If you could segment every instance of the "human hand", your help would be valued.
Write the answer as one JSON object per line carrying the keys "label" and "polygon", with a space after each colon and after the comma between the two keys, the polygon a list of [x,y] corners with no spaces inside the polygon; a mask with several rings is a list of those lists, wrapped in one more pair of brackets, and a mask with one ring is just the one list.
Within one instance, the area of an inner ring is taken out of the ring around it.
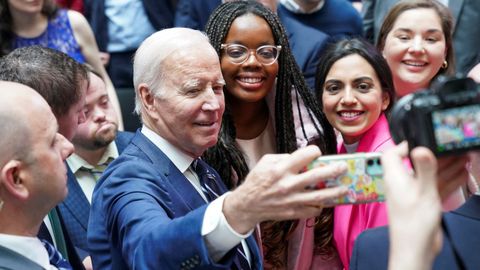
{"label": "human hand", "polygon": [[99,55],[101,63],[105,66],[107,66],[109,63],[110,58],[110,54],[106,52],[99,52]]}
{"label": "human hand", "polygon": [[84,262],[82,262],[85,269],[86,270],[93,270],[93,268],[92,261],[90,256],[88,256],[82,261]]}
{"label": "human hand", "polygon": [[440,226],[441,214],[441,202],[437,187],[437,162],[435,157],[429,149],[422,147],[414,148],[411,153],[411,158],[416,170],[416,175],[410,174],[403,164],[403,160],[408,154],[408,144],[404,142],[399,145],[385,152],[382,159],[384,171],[386,198],[390,228],[390,250],[389,269],[429,269],[435,255],[440,251],[442,238]]}
{"label": "human hand", "polygon": [[444,201],[450,194],[464,185],[468,182],[469,175],[466,166],[469,160],[468,154],[461,154],[463,155],[447,156],[438,158],[438,190],[442,201]]}
{"label": "human hand", "polygon": [[480,63],[478,63],[470,70],[467,76],[471,78],[477,82],[478,83],[480,83]]}
{"label": "human hand", "polygon": [[225,198],[223,209],[224,214],[228,222],[237,232],[242,233],[248,232],[258,223],[268,220],[286,220],[312,217],[320,214],[323,206],[328,206],[335,199],[346,194],[347,190],[345,187],[338,187],[313,190],[306,187],[317,185],[321,181],[335,177],[345,172],[347,168],[345,164],[331,164],[304,172],[301,172],[310,162],[322,154],[317,146],[308,146],[289,154],[265,155],[246,177],[245,182]]}
{"label": "human hand", "polygon": [[473,194],[479,194],[480,190],[480,152],[476,151],[469,153],[470,161],[467,167],[470,177],[468,183],[468,188],[472,195]]}

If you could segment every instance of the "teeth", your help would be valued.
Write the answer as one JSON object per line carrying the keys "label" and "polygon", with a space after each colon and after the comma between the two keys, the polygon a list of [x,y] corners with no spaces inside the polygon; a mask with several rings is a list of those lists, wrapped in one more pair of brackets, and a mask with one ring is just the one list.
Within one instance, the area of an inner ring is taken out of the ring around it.
{"label": "teeth", "polygon": [[261,82],[262,79],[260,78],[240,78],[240,81],[247,83],[257,83]]}
{"label": "teeth", "polygon": [[340,116],[347,118],[352,118],[357,116],[361,114],[361,112],[342,112],[341,111]]}
{"label": "teeth", "polygon": [[413,66],[418,66],[420,67],[425,65],[425,63],[423,62],[405,61],[404,62],[405,64]]}

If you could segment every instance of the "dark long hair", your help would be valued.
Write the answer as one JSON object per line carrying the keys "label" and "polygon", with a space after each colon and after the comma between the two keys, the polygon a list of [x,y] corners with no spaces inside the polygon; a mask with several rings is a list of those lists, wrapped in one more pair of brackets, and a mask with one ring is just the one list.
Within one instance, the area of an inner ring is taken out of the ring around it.
{"label": "dark long hair", "polygon": [[390,102],[385,111],[387,116],[395,101],[396,97],[392,74],[387,62],[380,52],[372,45],[365,40],[358,38],[354,38],[350,39],[344,39],[330,45],[320,59],[315,78],[315,85],[317,97],[323,110],[322,97],[326,76],[335,62],[347,56],[356,54],[360,56],[368,62],[374,70],[381,84],[382,91],[387,93],[390,98]]}
{"label": "dark long hair", "polygon": [[[15,35],[13,31],[13,19],[10,12],[8,4],[8,0],[0,0],[0,56],[6,55],[14,49],[12,45]],[[44,0],[44,2],[41,13],[46,16],[49,20],[56,16],[58,9],[55,3],[51,0]]]}
{"label": "dark long hair", "polygon": [[[219,56],[221,56],[221,44],[224,43],[229,30],[234,20],[239,17],[246,14],[253,14],[262,18],[268,23],[274,36],[275,44],[283,46],[278,60],[279,66],[277,77],[275,107],[275,139],[277,153],[291,153],[297,149],[297,145],[293,113],[297,108],[292,108],[292,88],[295,92],[295,97],[302,100],[308,112],[308,115],[299,115],[303,130],[303,118],[308,116],[314,124],[319,136],[317,143],[324,154],[336,152],[336,141],[333,129],[322,112],[314,96],[310,91],[298,66],[291,52],[285,31],[277,16],[271,11],[255,1],[236,1],[222,4],[212,13],[206,26],[206,32]],[[204,153],[205,160],[219,172],[227,186],[231,189],[242,183],[249,170],[242,152],[236,142],[236,132],[233,118],[228,109],[228,99],[226,109],[222,122],[218,143]],[[281,222],[268,222],[262,223],[262,242],[266,251],[264,258],[266,262],[274,268],[286,267],[286,249],[285,240],[288,240],[288,234],[297,224],[293,221],[283,221]],[[318,226],[320,231],[315,233],[323,240],[316,244],[322,248],[331,245],[331,230],[327,223],[332,221],[331,210],[325,209],[324,217]],[[320,126],[314,121],[316,117]],[[302,131],[307,140],[306,132]]]}

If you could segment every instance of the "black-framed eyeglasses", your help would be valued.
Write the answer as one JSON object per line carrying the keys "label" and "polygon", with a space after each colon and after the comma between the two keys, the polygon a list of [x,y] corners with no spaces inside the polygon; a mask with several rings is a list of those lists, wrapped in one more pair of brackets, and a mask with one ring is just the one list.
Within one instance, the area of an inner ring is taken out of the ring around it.
{"label": "black-framed eyeglasses", "polygon": [[272,45],[265,45],[261,46],[256,49],[250,49],[242,45],[238,44],[221,44],[221,49],[225,51],[226,55],[231,62],[235,64],[242,64],[247,61],[251,54],[255,53],[255,57],[261,64],[266,65],[271,65],[277,60],[281,50],[281,46],[279,45],[276,46]]}

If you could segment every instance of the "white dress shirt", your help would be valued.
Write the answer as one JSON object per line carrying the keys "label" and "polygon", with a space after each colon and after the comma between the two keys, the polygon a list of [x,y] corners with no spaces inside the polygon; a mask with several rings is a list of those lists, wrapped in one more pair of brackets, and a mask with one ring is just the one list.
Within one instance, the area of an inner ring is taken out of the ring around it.
{"label": "white dress shirt", "polygon": [[13,251],[27,258],[33,262],[39,265],[45,269],[52,270],[58,270],[55,266],[50,265],[48,252],[47,251],[41,242],[37,237],[17,236],[18,235],[0,234],[0,245]]}
{"label": "white dress shirt", "polygon": [[[82,190],[90,204],[92,199],[93,191],[98,180],[89,172],[85,170],[81,170],[83,166],[83,168],[94,169],[95,166],[90,164],[81,157],[74,153],[67,158],[67,163],[69,167],[75,176]],[[105,152],[100,159],[96,166],[101,165],[106,163],[110,160],[116,159],[119,155],[117,147],[113,140],[107,147]]]}

